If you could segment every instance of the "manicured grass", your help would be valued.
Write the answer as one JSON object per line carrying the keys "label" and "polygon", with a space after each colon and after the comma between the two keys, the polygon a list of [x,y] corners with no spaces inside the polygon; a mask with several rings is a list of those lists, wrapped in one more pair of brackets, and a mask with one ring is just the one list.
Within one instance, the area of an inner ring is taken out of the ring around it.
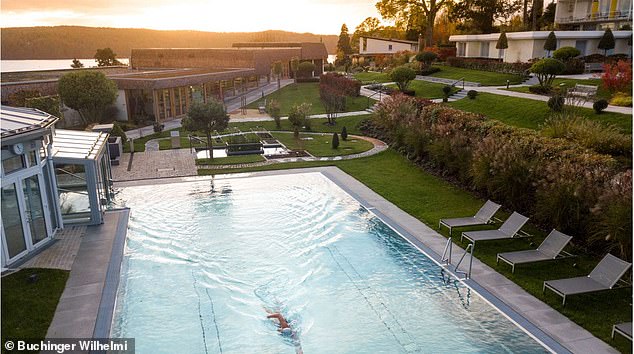
{"label": "manicured grass", "polygon": [[[432,99],[441,98],[445,96],[442,90],[446,85],[419,80],[414,80],[409,83],[407,90],[414,90],[416,97]],[[461,89],[453,86],[451,95]],[[396,85],[388,85],[391,87],[396,88]]]}
{"label": "manicured grass", "polygon": [[[263,105],[265,100],[275,99],[279,101],[281,106],[281,116],[287,116],[292,106],[304,103],[308,103],[312,105],[311,114],[322,114],[326,112],[320,100],[318,83],[301,83],[294,84],[284,87],[280,90],[262,98],[259,100],[248,105],[247,107],[255,109]],[[362,111],[368,108],[368,98],[362,96],[358,97],[346,97],[346,112],[358,111]],[[370,106],[374,105],[374,100],[370,100]]]}
{"label": "manicured grass", "polygon": [[[398,153],[390,149],[384,152],[367,158],[339,161],[319,162],[306,162],[270,165],[257,168],[230,170],[198,170],[203,175],[247,172],[265,170],[300,168],[331,165],[337,166],[406,212],[435,229],[440,218],[445,218],[472,215],[477,211],[484,201],[465,191],[458,188],[447,182],[420,169]],[[510,267],[502,264],[496,265],[495,259],[497,253],[524,249],[534,249],[543,239],[544,233],[531,226],[523,228],[536,236],[531,240],[525,239],[482,242],[478,244],[475,256],[522,287],[534,296],[548,304],[622,352],[631,352],[631,342],[610,339],[611,327],[615,323],[631,321],[632,308],[630,304],[632,296],[631,288],[622,289],[591,294],[578,295],[569,297],[566,307],[561,307],[561,298],[549,292],[542,294],[542,285],[545,280],[587,275],[599,260],[584,256],[582,251],[573,249],[569,250],[582,256],[575,258],[547,263],[518,266],[515,274],[510,274]],[[470,228],[453,231],[455,235]],[[498,213],[504,219],[509,213]],[[443,234],[448,234],[443,228]]]}
{"label": "manicured grass", "polygon": [[[165,138],[170,136],[170,131],[164,131],[160,133],[154,133],[134,140],[133,145],[134,143],[134,152],[145,152],[145,144],[150,140],[160,138]],[[130,152],[130,146],[129,141],[122,144],[123,145],[124,152]]]}
{"label": "manicured grass", "polygon": [[[335,132],[340,133],[343,127],[346,127],[348,134],[362,134],[359,128],[360,124],[371,117],[371,113],[365,115],[361,115],[336,118],[334,126],[326,125],[327,119],[325,118],[318,118],[310,119],[311,127],[311,131],[316,132],[334,133]],[[234,127],[246,132],[251,130],[264,129],[271,131],[281,130],[284,131],[291,131],[292,127],[287,119],[281,121],[281,128],[277,128],[274,121],[249,122],[231,123],[228,126],[232,128]]]}
{"label": "manicured grass", "polygon": [[354,78],[360,81],[364,84],[377,83],[381,83],[390,82],[391,80],[388,73],[374,72],[362,72],[360,73],[354,74]]}
{"label": "manicured grass", "polygon": [[[532,129],[539,129],[539,126],[544,123],[545,119],[550,116],[551,112],[546,102],[522,98],[491,94],[489,93],[479,93],[476,99],[463,99],[448,103],[451,106],[457,109],[482,114],[492,119],[498,120],[513,126]],[[587,108],[579,108],[579,114],[588,118],[602,123],[615,125],[620,130],[625,133],[631,134],[632,130],[632,116],[623,114],[608,112],[597,114],[591,109]]]}
{"label": "manicured grass", "polygon": [[339,137],[340,146],[336,149],[332,149],[332,139],[333,135],[329,133],[319,134],[300,134],[297,140],[292,133],[283,133],[279,132],[272,135],[288,148],[294,150],[307,150],[312,156],[321,157],[348,155],[363,152],[372,149],[373,144],[367,141],[350,137],[345,141]]}
{"label": "manicured grass", "polygon": [[[609,91],[604,88],[602,84],[602,80],[598,79],[574,79],[556,78],[553,83],[553,87],[559,87],[563,89],[568,89],[573,88],[576,84],[598,86],[598,90],[595,99],[605,99],[609,101],[612,95]],[[530,93],[528,86],[523,86],[521,87],[514,87],[506,90],[518,92]],[[631,92],[631,86],[630,89]]]}
{"label": "manicured grass", "polygon": [[223,158],[205,159],[196,159],[196,165],[221,165],[242,164],[260,162],[265,160],[264,156],[257,154],[249,154],[251,155],[246,155],[228,156]]}
{"label": "manicured grass", "polygon": [[[28,268],[1,278],[1,293],[2,313],[1,318],[2,342],[9,338],[18,339],[44,339],[69,275],[69,271],[50,269]],[[38,280],[32,283],[28,279],[32,274],[37,274]]]}
{"label": "manicured grass", "polygon": [[[191,142],[194,144],[190,144],[190,141],[188,137],[185,137],[181,136],[180,139],[180,148],[190,148],[190,146],[197,147],[207,147],[206,143],[200,142],[195,140]],[[166,138],[168,139],[163,139],[159,140],[159,150],[168,150],[174,148],[172,145],[172,141],[171,138]],[[206,138],[202,137],[201,138],[201,139],[206,140]],[[217,145],[212,142],[212,145]]]}
{"label": "manicured grass", "polygon": [[500,73],[467,69],[441,65],[436,66],[442,70],[429,76],[458,80],[464,78],[465,81],[473,82],[477,82],[484,86],[497,86],[506,85],[508,79],[511,84],[520,84],[522,81],[522,77],[518,75]]}

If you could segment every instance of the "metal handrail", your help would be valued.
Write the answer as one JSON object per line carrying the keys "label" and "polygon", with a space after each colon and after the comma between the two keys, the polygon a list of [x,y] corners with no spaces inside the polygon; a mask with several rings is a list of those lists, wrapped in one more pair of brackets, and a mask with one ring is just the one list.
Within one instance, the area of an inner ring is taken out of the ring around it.
{"label": "metal handrail", "polygon": [[[451,237],[449,237],[445,246],[443,253],[441,257],[441,263],[446,263],[447,265],[451,264],[452,245],[452,241]],[[447,254],[448,251],[448,256]]]}
{"label": "metal handrail", "polygon": [[70,172],[58,167],[56,169],[62,172],[84,181],[86,181],[86,178],[76,174]]}
{"label": "metal handrail", "polygon": [[[474,243],[470,243],[465,249],[463,254],[459,261],[456,265],[455,268],[455,272],[457,273],[459,272],[465,274],[465,279],[470,279],[471,277],[472,266],[473,258]],[[470,255],[470,258],[468,270],[467,272],[459,271],[458,269],[460,265],[464,259],[467,253],[471,254]]]}
{"label": "metal handrail", "polygon": [[380,85],[380,87],[379,91],[376,92],[369,96],[367,96],[367,104],[368,110],[370,107],[370,99],[376,95],[378,94],[379,96],[379,100],[377,101],[381,102],[382,100],[382,90],[384,86],[382,85]]}
{"label": "metal handrail", "polygon": [[455,87],[458,82],[462,81],[462,89],[466,88],[465,87],[465,78],[463,78],[465,77],[461,78],[456,81],[449,86]]}

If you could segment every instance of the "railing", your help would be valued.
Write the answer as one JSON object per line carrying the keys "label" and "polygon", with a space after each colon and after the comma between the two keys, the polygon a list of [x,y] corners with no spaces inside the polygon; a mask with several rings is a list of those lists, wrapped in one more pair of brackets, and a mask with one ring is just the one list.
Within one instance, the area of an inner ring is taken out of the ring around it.
{"label": "railing", "polygon": [[378,93],[379,97],[378,101],[381,102],[382,102],[382,91],[384,87],[383,85],[380,85],[379,90],[373,94],[369,96],[367,96],[367,107],[369,110],[370,106],[370,102],[371,98],[377,95]]}
{"label": "railing", "polygon": [[461,78],[456,81],[449,86],[455,87],[457,83],[460,83],[458,82],[462,81],[462,89],[466,88],[465,87],[465,78],[463,78],[465,77]]}
{"label": "railing", "polygon": [[[473,256],[474,244],[470,243],[465,249],[460,259],[454,268],[454,273],[462,273],[465,275],[465,279],[471,279]],[[441,263],[443,263],[447,266],[451,265],[452,249],[452,239],[453,238],[449,237],[445,246],[443,253],[441,257]],[[468,252],[469,254],[469,265],[467,271],[460,271],[459,267],[465,258]]]}
{"label": "railing", "polygon": [[589,22],[600,21],[625,20],[632,20],[632,11],[623,11],[625,12],[617,11],[612,12],[591,14],[581,17],[575,17],[571,16],[565,17],[561,17],[557,18],[555,22],[560,24],[569,23]]}

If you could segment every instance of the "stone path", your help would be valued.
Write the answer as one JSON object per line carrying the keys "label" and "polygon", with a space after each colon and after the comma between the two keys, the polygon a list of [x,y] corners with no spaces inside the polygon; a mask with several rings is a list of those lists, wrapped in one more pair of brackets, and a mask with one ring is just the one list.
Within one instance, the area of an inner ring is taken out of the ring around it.
{"label": "stone path", "polygon": [[55,237],[56,241],[52,245],[23,264],[18,268],[46,268],[67,270],[71,270],[74,261],[80,247],[81,241],[86,234],[86,226],[66,226],[65,228],[56,232]]}
{"label": "stone path", "polygon": [[195,163],[195,154],[189,152],[189,149],[175,149],[171,150],[138,152],[133,154],[127,153],[122,154],[119,166],[112,166],[113,181],[132,180],[154,178],[161,178],[197,175],[197,169]]}

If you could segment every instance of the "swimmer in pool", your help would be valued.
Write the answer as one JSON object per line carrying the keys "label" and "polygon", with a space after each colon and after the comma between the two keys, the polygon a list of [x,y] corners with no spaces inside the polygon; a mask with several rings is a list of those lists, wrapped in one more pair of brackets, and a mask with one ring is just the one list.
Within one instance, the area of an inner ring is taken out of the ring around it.
{"label": "swimmer in pool", "polygon": [[271,313],[266,317],[269,319],[277,319],[279,323],[279,327],[278,330],[282,335],[289,336],[292,338],[295,345],[296,350],[296,354],[303,354],[303,349],[302,351],[301,345],[299,341],[298,334],[292,330],[291,326],[281,313],[275,312],[276,313]]}

